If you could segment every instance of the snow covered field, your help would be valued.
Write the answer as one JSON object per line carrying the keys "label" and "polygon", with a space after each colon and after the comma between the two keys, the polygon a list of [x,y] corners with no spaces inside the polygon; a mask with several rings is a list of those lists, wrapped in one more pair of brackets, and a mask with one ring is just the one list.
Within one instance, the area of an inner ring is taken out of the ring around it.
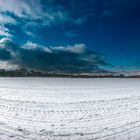
{"label": "snow covered field", "polygon": [[41,78],[0,78],[0,140],[129,140],[140,140],[140,79],[85,79]]}

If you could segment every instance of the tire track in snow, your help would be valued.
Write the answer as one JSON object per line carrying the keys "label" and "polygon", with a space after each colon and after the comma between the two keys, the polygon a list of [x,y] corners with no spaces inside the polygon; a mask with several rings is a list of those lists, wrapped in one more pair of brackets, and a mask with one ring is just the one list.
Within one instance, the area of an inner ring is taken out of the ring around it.
{"label": "tire track in snow", "polygon": [[[140,122],[140,121],[136,121],[135,123],[131,122],[131,118],[129,123],[124,122],[126,121],[124,120],[129,119],[129,112],[137,118],[140,116],[140,109],[134,108],[135,107],[139,107],[140,105],[139,99],[134,98],[130,98],[128,99],[122,101],[120,100],[115,100],[100,102],[90,102],[75,103],[71,104],[67,103],[63,104],[59,104],[61,106],[59,111],[59,109],[58,104],[53,103],[53,106],[51,106],[52,103],[43,104],[38,102],[36,106],[31,102],[29,102],[6,100],[0,99],[0,117],[10,122],[14,121],[16,125],[14,126],[18,127],[18,122],[22,122],[21,124],[26,128],[25,124],[30,123],[29,124],[29,126],[34,127],[34,123],[37,123],[39,125],[46,124],[55,132],[51,133],[50,133],[46,129],[46,137],[50,137],[51,134],[53,140],[53,136],[54,134],[54,138],[64,137],[69,136],[74,137],[78,134],[81,138],[82,137],[86,136],[93,137],[93,139],[101,139],[117,135],[134,129],[139,128]],[[9,137],[12,135],[17,135],[17,137],[25,138],[30,139],[28,137],[24,137],[25,133],[18,135],[18,130],[13,127],[14,133],[13,131],[11,135],[10,133],[10,129],[5,132],[4,133],[4,129],[0,129],[0,134],[5,133],[10,134]],[[38,138],[41,134],[41,130],[38,130],[38,132],[31,132],[33,138],[33,134],[37,136]],[[92,128],[91,132],[90,133],[86,133],[86,129],[90,129]],[[58,107],[58,109],[54,108],[53,109],[54,105]],[[105,128],[106,126],[110,126],[112,128]],[[121,127],[122,122],[126,123]],[[65,107],[71,109],[65,110]],[[58,117],[56,121],[54,116]],[[58,132],[59,129],[64,132]],[[75,134],[70,132],[75,131]],[[76,126],[73,125],[76,124],[80,124]],[[16,105],[19,105],[20,103],[21,107]],[[105,107],[104,104],[108,104]],[[47,108],[48,105],[51,108]],[[95,110],[97,111],[99,112],[95,112]],[[70,108],[73,107],[73,109]],[[41,104],[41,109],[40,107]],[[17,113],[18,115],[15,114]],[[115,126],[117,125],[118,127]]]}
{"label": "tire track in snow", "polygon": [[[101,88],[97,87],[85,87],[84,86],[76,87],[74,84],[70,87],[61,86],[53,87],[53,86],[47,91],[42,94],[43,91],[48,89],[44,87],[39,88],[33,85],[31,87],[24,85],[25,89],[22,89],[21,87],[0,85],[0,92],[5,92],[0,97],[0,138],[8,140],[49,140],[94,140],[98,139],[107,140],[118,140],[122,139],[124,140],[136,138],[140,138],[140,95],[133,95],[129,93],[135,93],[135,91],[139,91],[140,88],[134,85],[126,87],[121,86],[116,88],[108,87]],[[46,100],[49,92],[52,93],[49,95],[57,99],[57,91],[61,96],[67,97],[63,94],[65,91],[68,95],[72,95],[77,99],[64,102],[66,98],[61,102],[57,102],[57,100],[52,101],[54,102],[49,102],[49,100]],[[99,92],[102,97],[103,93],[109,92],[108,96],[113,95],[120,93],[120,95],[113,99],[111,98],[101,98],[96,99],[93,95]],[[22,100],[21,96],[25,96],[26,97]],[[89,95],[91,96],[88,98],[83,98]],[[36,99],[40,95],[39,101]],[[15,92],[12,96],[12,92]],[[82,96],[83,93],[86,96]]]}

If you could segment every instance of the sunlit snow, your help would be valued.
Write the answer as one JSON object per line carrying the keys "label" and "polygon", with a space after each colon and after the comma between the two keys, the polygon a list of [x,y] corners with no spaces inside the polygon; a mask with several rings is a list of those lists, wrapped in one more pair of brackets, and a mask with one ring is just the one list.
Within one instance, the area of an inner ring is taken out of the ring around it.
{"label": "sunlit snow", "polygon": [[76,140],[121,140],[136,140],[140,139],[140,79],[87,79],[55,78],[0,78],[0,140],[18,140],[16,139],[25,140]]}

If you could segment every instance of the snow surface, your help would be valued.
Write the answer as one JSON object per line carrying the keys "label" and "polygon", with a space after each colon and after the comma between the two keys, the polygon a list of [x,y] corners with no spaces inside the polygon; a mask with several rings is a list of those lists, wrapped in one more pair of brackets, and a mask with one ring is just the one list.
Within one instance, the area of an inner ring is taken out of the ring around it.
{"label": "snow surface", "polygon": [[140,79],[87,79],[55,78],[0,78],[0,140],[129,140],[140,140]]}

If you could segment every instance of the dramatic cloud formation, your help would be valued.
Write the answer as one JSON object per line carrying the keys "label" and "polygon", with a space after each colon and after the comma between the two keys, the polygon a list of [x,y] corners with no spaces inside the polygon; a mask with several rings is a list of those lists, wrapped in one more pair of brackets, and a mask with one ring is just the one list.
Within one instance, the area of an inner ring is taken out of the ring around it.
{"label": "dramatic cloud formation", "polygon": [[2,68],[5,67],[6,69],[7,63],[10,67],[21,68],[25,68],[38,70],[45,71],[58,71],[71,72],[88,71],[88,72],[100,70],[100,66],[102,66],[111,65],[106,62],[105,61],[103,56],[97,52],[88,49],[85,45],[86,44],[76,44],[72,46],[67,46],[51,47],[47,47],[30,42],[28,42],[25,44],[21,46],[15,44],[10,40],[5,38],[0,40],[0,63]]}
{"label": "dramatic cloud formation", "polygon": [[[23,28],[23,29],[27,35],[31,35],[34,34],[30,31],[27,30],[30,28],[30,26],[34,26],[38,27],[47,26],[63,25],[64,23],[81,24],[85,21],[86,21],[86,17],[84,16],[85,17],[78,16],[74,17],[72,11],[70,11],[66,8],[65,10],[65,5],[60,3],[55,0],[46,0],[48,1],[40,0],[31,0],[33,1],[25,0],[1,0],[0,3],[0,27],[9,24],[15,24],[19,23],[22,24]],[[12,36],[8,30],[8,32],[2,29],[1,27],[0,31],[0,35],[3,36],[9,37]]]}
{"label": "dramatic cloud formation", "polygon": [[[66,23],[78,25],[82,24],[87,21],[90,17],[93,17],[94,19],[107,17],[119,14],[123,14],[118,12],[119,11],[127,10],[127,6],[129,7],[131,6],[130,10],[134,8],[136,4],[137,5],[138,1],[136,0],[135,3],[131,0],[127,3],[127,5],[125,9],[121,6],[126,3],[125,0],[112,0],[108,1],[84,0],[81,3],[81,0],[71,0],[64,2],[66,1],[58,0],[7,0],[1,0],[0,3],[0,27],[3,26],[8,29],[6,26],[8,24],[14,24],[14,25],[18,23],[22,24],[23,30],[27,35],[34,35],[33,30],[30,30],[30,26],[41,27],[46,26],[50,27],[58,25],[63,25]],[[5,31],[2,27],[0,30],[0,34],[1,36],[12,37],[12,33],[9,31]],[[68,33],[68,36],[75,36],[75,34],[73,33]]]}
{"label": "dramatic cloud formation", "polygon": [[[5,64],[2,62],[3,67],[7,66],[7,64],[18,65],[18,67],[29,67],[38,69],[40,66],[40,69],[56,69],[61,70],[63,65],[63,70],[71,68],[72,69],[78,68],[79,70],[83,69],[83,70],[92,68],[97,69],[102,65],[106,65],[103,56],[90,50],[97,50],[104,53],[108,61],[116,65],[140,65],[134,62],[139,59],[139,47],[135,48],[136,44],[134,43],[130,46],[130,42],[134,42],[136,39],[139,40],[140,36],[139,31],[140,33],[140,9],[139,11],[140,4],[140,0],[69,0],[4,0],[0,0],[0,39],[4,38],[9,38],[15,42],[21,45],[16,45],[12,42],[7,41],[6,45],[1,43],[0,54],[1,60],[6,62]],[[36,60],[38,66],[34,66]],[[78,45],[77,42],[84,42]],[[76,44],[71,46],[68,44]],[[132,48],[128,50],[128,46]],[[45,46],[46,43],[49,46]],[[62,47],[61,44],[65,44]]]}

